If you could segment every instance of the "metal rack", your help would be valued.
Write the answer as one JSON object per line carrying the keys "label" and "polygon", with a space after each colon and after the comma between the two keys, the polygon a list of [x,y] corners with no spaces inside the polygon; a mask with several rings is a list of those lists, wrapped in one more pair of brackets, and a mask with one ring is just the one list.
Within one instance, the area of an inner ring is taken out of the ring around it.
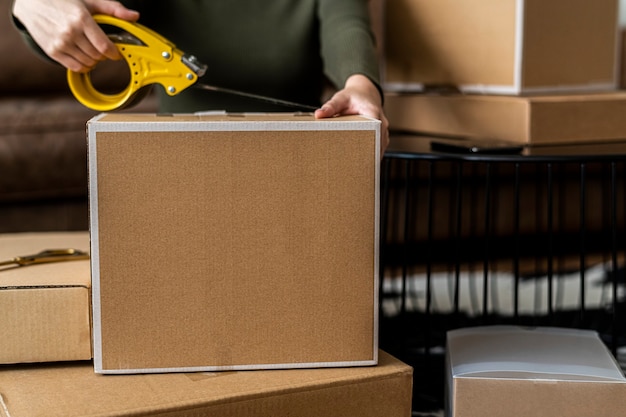
{"label": "metal rack", "polygon": [[432,152],[429,146],[431,138],[396,134],[382,163],[381,188],[380,347],[414,367],[414,411],[443,409],[445,336],[449,329],[486,324],[510,324],[583,328],[596,330],[616,357],[626,356],[626,310],[624,263],[626,248],[626,151],[614,145],[539,148],[519,154],[461,154]]}

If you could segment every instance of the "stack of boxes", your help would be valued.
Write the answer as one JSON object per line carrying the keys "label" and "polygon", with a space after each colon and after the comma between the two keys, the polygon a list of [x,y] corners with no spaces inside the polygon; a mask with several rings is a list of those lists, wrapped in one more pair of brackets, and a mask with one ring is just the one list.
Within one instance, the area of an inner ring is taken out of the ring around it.
{"label": "stack of boxes", "polygon": [[385,8],[386,16],[384,51],[384,84],[387,92],[386,111],[392,129],[465,138],[497,139],[531,146],[596,142],[613,142],[626,139],[626,92],[619,91],[619,59],[620,41],[618,21],[618,0],[586,1],[488,0],[477,3],[472,1],[387,0]]}
{"label": "stack of boxes", "polygon": [[[626,91],[620,91],[620,43],[617,0],[586,1],[582,0],[384,0],[383,79],[386,93],[385,110],[392,130],[413,132],[421,135],[398,135],[403,147],[426,153],[430,148],[423,145],[435,135],[453,142],[488,140],[529,147],[531,151],[569,153],[574,147],[579,152],[613,149],[623,151],[626,140]],[[610,415],[623,412],[626,380],[618,363],[596,332],[554,328],[526,328],[506,326],[489,326],[452,330],[446,336],[446,416],[569,416]],[[410,140],[418,146],[406,145]]]}
{"label": "stack of boxes", "polygon": [[[123,415],[292,416],[338,416],[407,417],[411,409],[412,368],[378,350],[378,276],[380,121],[357,116],[318,120],[309,114],[107,115],[98,116],[88,124],[89,145],[91,282],[81,288],[92,292],[93,362],[9,367],[0,370],[0,415],[23,416]],[[69,287],[43,288],[39,285],[39,298],[68,293]],[[14,290],[20,278],[14,273],[13,282],[0,278],[0,296]],[[38,265],[11,272],[36,275],[43,272]],[[15,318],[32,313],[26,301]],[[60,361],[83,360],[68,353]],[[21,329],[21,335],[33,334],[33,327]],[[46,346],[48,340],[44,335],[35,346]],[[35,291],[24,287],[22,293],[27,297]],[[30,238],[33,247],[46,243]],[[70,266],[60,263],[47,268]]]}

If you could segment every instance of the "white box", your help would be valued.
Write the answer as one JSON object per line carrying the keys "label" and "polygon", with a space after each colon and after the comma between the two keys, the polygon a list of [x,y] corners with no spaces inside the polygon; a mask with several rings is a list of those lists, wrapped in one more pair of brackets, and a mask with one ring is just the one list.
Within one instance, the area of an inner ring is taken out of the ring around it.
{"label": "white box", "polygon": [[625,414],[626,406],[626,379],[614,358],[594,331],[545,327],[525,328],[513,326],[487,326],[449,331],[447,335],[446,380],[446,417],[554,417],[612,417]]}

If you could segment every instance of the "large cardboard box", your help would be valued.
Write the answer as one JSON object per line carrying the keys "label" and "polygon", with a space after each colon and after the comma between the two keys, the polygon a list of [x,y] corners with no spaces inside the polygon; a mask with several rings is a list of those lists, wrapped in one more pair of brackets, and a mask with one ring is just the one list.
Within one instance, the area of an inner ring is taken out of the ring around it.
{"label": "large cardboard box", "polygon": [[407,417],[411,416],[412,368],[381,351],[379,365],[374,367],[334,368],[303,370],[280,370],[132,375],[100,375],[94,373],[91,362],[54,364],[38,366],[14,366],[0,368],[0,417],[76,417],[80,416],[135,417],[160,416],[195,417],[273,417],[280,416],[303,417]]}
{"label": "large cardboard box", "polygon": [[453,85],[465,92],[478,92],[496,94],[540,93],[563,91],[587,91],[615,89],[618,83],[618,0],[600,0],[592,2],[585,0],[480,0],[386,0],[385,49],[384,75],[385,87],[390,90],[415,90],[430,85]]}
{"label": "large cardboard box", "polygon": [[488,326],[449,331],[447,337],[447,388],[446,417],[520,417],[525,416],[610,417],[623,414],[626,407],[626,380],[618,364],[595,332],[586,330],[555,328],[524,328],[513,326]]}
{"label": "large cardboard box", "polygon": [[608,92],[591,94],[565,94],[538,96],[511,96],[456,94],[387,94],[385,106],[391,129],[429,134],[469,138],[494,139],[532,145],[545,145],[612,142],[624,141],[626,134],[626,92]]}
{"label": "large cardboard box", "polygon": [[[91,299],[90,264],[88,259],[63,262],[45,263],[27,266],[8,265],[0,267],[0,364],[31,362],[62,361],[92,359],[91,332]],[[69,248],[89,251],[89,233],[81,232],[29,233],[0,235],[0,261],[36,254],[44,250]]]}
{"label": "large cardboard box", "polygon": [[96,372],[117,373],[373,365],[377,362],[377,323],[380,121],[357,116],[318,120],[309,114],[225,115],[108,115],[98,117],[88,123],[93,293],[94,357]]}

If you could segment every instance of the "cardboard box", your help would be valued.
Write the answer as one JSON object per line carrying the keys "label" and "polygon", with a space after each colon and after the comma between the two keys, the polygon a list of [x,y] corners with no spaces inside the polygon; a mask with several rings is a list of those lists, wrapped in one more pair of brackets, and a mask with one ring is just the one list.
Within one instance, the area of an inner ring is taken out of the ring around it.
{"label": "cardboard box", "polygon": [[626,28],[621,27],[620,32],[620,43],[619,68],[619,88],[622,90],[626,89]]}
{"label": "cardboard box", "polygon": [[476,95],[452,94],[447,95],[431,94],[387,94],[385,106],[391,129],[429,134],[471,138],[494,139],[533,145],[547,145],[600,142],[618,142],[626,139],[626,92],[610,92],[612,93],[578,94],[521,97],[521,96]]}
{"label": "cardboard box", "polygon": [[128,416],[141,417],[151,416],[262,417],[288,416],[295,417],[409,417],[411,413],[412,369],[384,352],[380,352],[380,364],[374,367],[249,371],[210,373],[187,373],[135,375],[100,375],[94,373],[91,362],[55,364],[35,367],[15,366],[0,369],[0,417],[52,417],[97,416],[118,417]]}
{"label": "cardboard box", "polygon": [[98,117],[88,123],[93,287],[94,357],[96,372],[119,373],[373,365],[377,362],[377,324],[380,122],[358,116],[316,120],[311,114],[224,115],[108,115]]}
{"label": "cardboard box", "polygon": [[446,413],[448,417],[492,416],[513,417],[530,416],[605,417],[623,415],[626,405],[626,380],[618,364],[595,332],[586,330],[554,328],[523,328],[512,326],[490,326],[449,331],[447,337],[447,392]]}
{"label": "cardboard box", "polygon": [[[50,263],[19,267],[12,265],[0,267],[0,364],[31,362],[62,361],[92,359],[91,338],[91,305],[89,260],[77,261]],[[86,232],[28,233],[0,235],[0,260],[7,260],[22,256],[31,255],[47,249],[71,248],[89,251],[89,236]]]}
{"label": "cardboard box", "polygon": [[419,89],[432,85],[453,85],[465,92],[477,92],[493,94],[511,94],[574,91],[594,91],[615,89],[618,83],[618,0],[604,0],[592,2],[585,0],[483,0],[479,2],[472,0],[386,0],[384,85],[387,90],[403,91]]}

